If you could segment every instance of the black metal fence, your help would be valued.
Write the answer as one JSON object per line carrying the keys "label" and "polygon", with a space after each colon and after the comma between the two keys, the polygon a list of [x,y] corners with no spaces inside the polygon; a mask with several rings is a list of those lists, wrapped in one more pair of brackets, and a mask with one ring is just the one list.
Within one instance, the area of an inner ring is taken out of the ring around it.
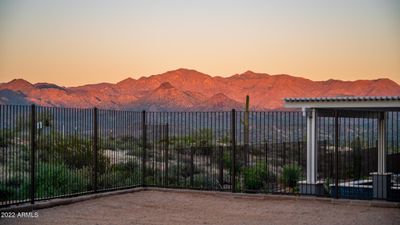
{"label": "black metal fence", "polygon": [[[300,194],[299,184],[305,180],[307,167],[306,119],[301,112],[242,112],[233,110],[229,112],[138,112],[94,109],[79,109],[0,105],[0,206],[3,206],[46,199],[65,197],[132,187],[147,186],[242,192],[253,192],[295,194]],[[368,186],[371,179],[371,174],[377,170],[376,118],[369,112],[360,118],[355,118],[341,115],[338,142],[335,141],[334,117],[320,115],[318,125],[318,181],[323,183],[324,191],[318,194],[327,196],[363,198],[363,195],[355,195],[362,189],[361,185]],[[399,131],[400,117],[398,112],[389,112],[388,116],[387,133],[387,171],[392,172],[391,180],[394,190],[399,187]],[[351,185],[360,189],[349,191],[342,188]],[[333,150],[336,143],[339,147],[338,157]],[[396,198],[398,192],[393,191],[391,200]]]}
{"label": "black metal fence", "polygon": [[317,193],[320,195],[354,199],[379,199],[395,201],[400,201],[400,137],[399,133],[400,121],[400,112],[389,112],[385,113],[386,120],[385,141],[385,146],[383,157],[386,162],[384,173],[378,173],[378,129],[379,118],[383,115],[382,112],[354,112],[342,110],[337,112],[337,119],[333,110],[320,110],[317,123],[319,131],[317,135],[318,145],[318,179],[324,187]]}

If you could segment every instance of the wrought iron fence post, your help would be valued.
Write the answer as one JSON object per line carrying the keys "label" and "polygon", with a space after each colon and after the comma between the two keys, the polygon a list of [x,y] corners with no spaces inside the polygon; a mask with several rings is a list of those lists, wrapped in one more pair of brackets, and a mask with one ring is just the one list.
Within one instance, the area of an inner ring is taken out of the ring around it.
{"label": "wrought iron fence post", "polygon": [[338,112],[339,111],[335,110],[335,197],[338,198],[339,198],[339,189],[338,191],[339,185],[338,187],[339,179],[339,148],[338,150],[339,144],[339,129]]}
{"label": "wrought iron fence post", "polygon": [[194,149],[193,145],[190,149],[190,172],[191,170],[190,175],[190,184],[191,188],[193,188],[194,182]]}
{"label": "wrought iron fence post", "polygon": [[165,162],[165,168],[164,173],[165,171],[164,178],[164,185],[166,188],[169,184],[168,179],[169,155],[169,126],[167,122],[165,129]]}
{"label": "wrought iron fence post", "polygon": [[236,113],[235,109],[232,109],[231,116],[231,145],[232,153],[231,151],[232,157],[232,173],[231,180],[232,188],[232,192],[235,192],[236,190]]}
{"label": "wrought iron fence post", "polygon": [[31,179],[30,194],[31,204],[34,204],[35,198],[35,170],[36,142],[36,107],[33,103],[31,106],[31,138],[30,142],[31,146],[31,159],[30,163],[31,163],[30,167],[31,171]]}
{"label": "wrought iron fence post", "polygon": [[265,145],[265,162],[267,173],[268,177],[269,175],[268,171],[269,173],[268,163],[268,142],[266,142]]}
{"label": "wrought iron fence post", "polygon": [[145,177],[146,179],[146,152],[147,138],[146,115],[146,111],[142,111],[142,186],[146,187]]}
{"label": "wrought iron fence post", "polygon": [[298,149],[297,158],[298,164],[299,166],[303,166],[303,162],[301,160],[301,150],[300,141],[298,141],[297,144],[297,151]]}
{"label": "wrought iron fence post", "polygon": [[221,186],[222,191],[224,188],[223,189],[224,183],[224,174],[223,176],[224,164],[223,158],[224,152],[224,148],[223,146],[219,146],[219,182]]}
{"label": "wrought iron fence post", "polygon": [[93,111],[93,147],[94,159],[93,178],[93,191],[96,192],[98,191],[98,149],[98,109],[95,107]]}
{"label": "wrought iron fence post", "polygon": [[283,161],[283,166],[287,165],[286,164],[286,159],[287,145],[288,143],[287,142],[283,142],[282,145],[282,149],[283,149],[282,153]]}

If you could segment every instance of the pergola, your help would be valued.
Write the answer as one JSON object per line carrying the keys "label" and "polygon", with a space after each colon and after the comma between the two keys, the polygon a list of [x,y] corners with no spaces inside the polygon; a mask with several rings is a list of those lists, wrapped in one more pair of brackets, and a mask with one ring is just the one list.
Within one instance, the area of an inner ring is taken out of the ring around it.
{"label": "pergola", "polygon": [[[354,117],[361,116],[366,112],[375,112],[379,115],[378,118],[378,168],[377,175],[386,175],[385,139],[386,131],[386,112],[393,111],[400,111],[400,96],[361,96],[359,97],[332,97],[310,98],[284,98],[286,108],[297,108],[302,109],[303,115],[307,117],[307,177],[306,181],[307,185],[315,186],[317,183],[317,118],[317,112],[329,112],[336,117],[335,127],[336,133],[338,129],[338,121],[337,123],[338,112],[348,111]],[[311,192],[315,192],[315,187],[313,187]]]}

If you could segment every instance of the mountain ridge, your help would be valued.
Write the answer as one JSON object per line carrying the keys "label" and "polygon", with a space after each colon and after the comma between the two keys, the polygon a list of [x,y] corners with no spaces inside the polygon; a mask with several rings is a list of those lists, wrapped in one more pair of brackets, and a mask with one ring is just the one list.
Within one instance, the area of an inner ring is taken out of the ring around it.
{"label": "mountain ridge", "polygon": [[400,95],[400,85],[387,78],[382,78],[371,80],[346,81],[331,79],[324,81],[314,81],[305,78],[285,74],[271,75],[267,73],[257,73],[250,70],[227,77],[212,76],[190,69],[181,68],[163,73],[137,79],[129,77],[116,83],[105,83],[89,84],[73,87],[66,87],[55,84],[42,82],[33,84],[23,79],[15,79],[6,83],[0,83],[0,104],[28,104],[32,103],[45,106],[70,107],[86,108],[91,107],[137,110],[166,111],[186,110],[213,111],[226,110],[234,108],[243,109],[246,95],[250,95],[250,104],[252,109],[265,110],[281,109],[283,105],[283,98],[290,97],[366,96],[377,96],[381,95],[390,96]]}

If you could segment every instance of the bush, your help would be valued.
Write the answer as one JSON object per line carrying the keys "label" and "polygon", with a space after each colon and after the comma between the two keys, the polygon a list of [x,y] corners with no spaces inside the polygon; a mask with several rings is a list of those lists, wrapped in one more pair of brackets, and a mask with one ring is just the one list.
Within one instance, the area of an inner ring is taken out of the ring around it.
{"label": "bush", "polygon": [[297,187],[297,184],[300,179],[301,173],[301,169],[299,166],[295,165],[285,165],[283,168],[282,177],[282,181],[284,185],[288,187],[293,188]]}
{"label": "bush", "polygon": [[[224,151],[223,156],[223,160],[224,168],[228,170],[229,173],[233,172],[231,171],[233,166],[232,156],[232,152],[228,151]],[[242,160],[238,160],[237,158],[236,163],[236,171],[239,172],[243,166],[244,165]]]}
{"label": "bush", "polygon": [[13,199],[12,196],[14,196],[14,193],[11,188],[10,188],[2,181],[0,181],[0,201],[4,201]]}
{"label": "bush", "polygon": [[113,165],[106,170],[105,173],[101,174],[98,179],[98,184],[100,188],[114,188],[127,186],[131,185],[138,184],[141,179],[141,169],[139,164],[135,161],[129,161],[124,163],[120,163]]}
{"label": "bush", "polygon": [[259,161],[253,166],[248,167],[243,169],[244,183],[244,189],[249,190],[258,190],[263,188],[265,183],[267,183],[269,178],[269,174],[267,166],[265,162]]}
{"label": "bush", "polygon": [[195,141],[197,144],[197,146],[211,146],[213,142],[213,139],[214,135],[212,130],[210,129],[200,129],[195,135]]}
{"label": "bush", "polygon": [[130,175],[129,175],[123,171],[115,170],[117,171],[110,171],[106,173],[100,175],[99,179],[98,180],[98,185],[100,189],[115,188],[124,187],[134,185],[138,185],[140,182],[141,177],[141,173],[138,171],[135,172]]}
{"label": "bush", "polygon": [[28,198],[29,194],[29,186],[30,182],[21,174],[15,174],[10,177],[0,180],[0,201],[13,200],[24,199]]}
{"label": "bush", "polygon": [[111,136],[112,137],[103,137],[99,140],[98,144],[100,149],[119,150],[123,149],[124,150],[128,149],[137,148],[141,149],[142,147],[142,140],[138,138],[131,136],[124,136],[115,138]]}
{"label": "bush", "polygon": [[323,185],[324,187],[324,194],[329,195],[330,197],[331,193],[330,185],[333,181],[331,180],[333,179],[329,177],[327,178],[326,178]]}
{"label": "bush", "polygon": [[[40,136],[38,142],[38,147],[39,159],[43,161],[48,163],[56,161],[56,162],[65,164],[67,167],[75,169],[81,169],[85,167],[93,168],[94,164],[94,152],[92,148],[92,142],[84,139],[75,135],[63,137],[56,132]],[[98,151],[97,160],[98,158],[98,172],[103,173],[108,165],[110,164],[109,159],[100,151]],[[50,142],[45,140],[55,140]]]}
{"label": "bush", "polygon": [[[152,165],[148,164],[147,165],[146,170],[146,174],[145,179],[146,185],[158,185],[162,184],[162,179],[164,176],[164,172],[161,168],[157,166],[153,168]],[[169,174],[169,179],[170,179],[174,176],[170,175]]]}
{"label": "bush", "polygon": [[[200,174],[197,174],[193,176],[193,186],[194,188],[209,189],[220,189],[218,181],[211,176],[204,176]],[[188,182],[190,182],[190,177],[186,179],[188,179]]]}
{"label": "bush", "polygon": [[143,153],[143,150],[141,148],[135,147],[130,149],[129,149],[126,154],[127,155],[131,156],[142,157]]}
{"label": "bush", "polygon": [[124,172],[128,174],[129,175],[136,172],[140,170],[140,167],[137,161],[131,160],[130,161],[123,163],[119,163],[115,165],[114,166],[114,170],[116,170]]}
{"label": "bush", "polygon": [[178,175],[184,178],[190,177],[191,175],[199,174],[201,172],[199,168],[196,166],[194,166],[193,170],[193,174],[192,174],[192,170],[190,161],[186,162],[181,162],[181,163],[178,168],[178,165],[172,165],[169,169],[169,176],[174,176]]}
{"label": "bush", "polygon": [[213,152],[213,147],[211,146],[198,146],[200,147],[195,147],[194,152],[194,153],[206,156],[211,156]]}
{"label": "bush", "polygon": [[88,168],[83,168],[79,170],[72,170],[62,163],[61,164],[47,163],[39,163],[37,170],[35,186],[36,190],[36,198],[42,198],[51,197],[69,194],[73,194],[90,190],[91,188],[91,170]]}
{"label": "bush", "polygon": [[0,147],[3,148],[9,147],[8,146],[11,142],[11,138],[12,132],[10,130],[2,129],[4,130],[0,130]]}

